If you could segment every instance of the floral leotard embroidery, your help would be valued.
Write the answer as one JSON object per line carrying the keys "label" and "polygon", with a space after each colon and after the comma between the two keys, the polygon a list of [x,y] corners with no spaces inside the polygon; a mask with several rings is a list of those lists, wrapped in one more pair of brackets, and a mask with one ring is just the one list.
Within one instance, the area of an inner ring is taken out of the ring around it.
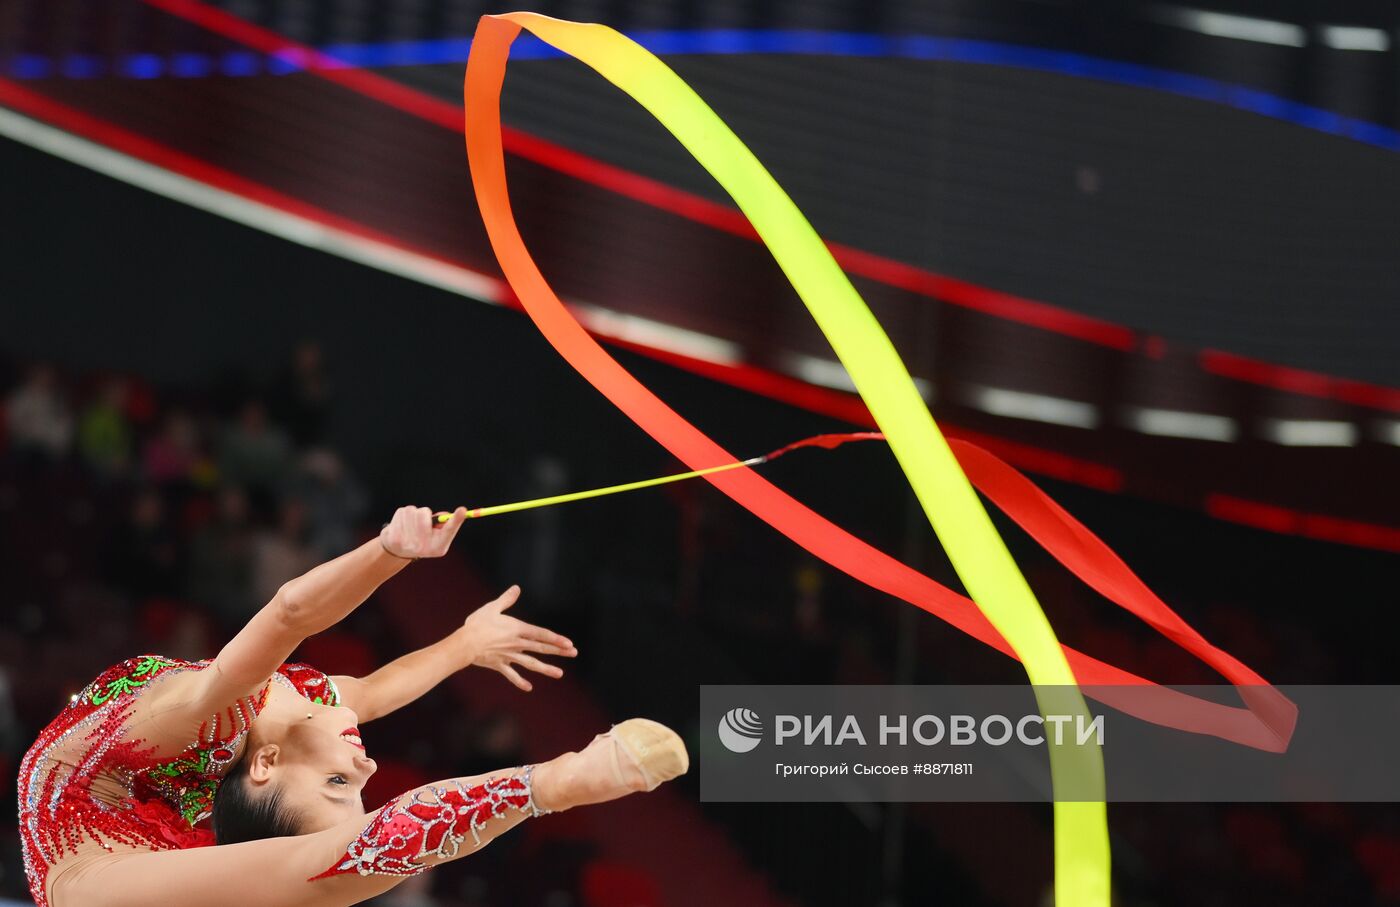
{"label": "floral leotard embroidery", "polygon": [[[155,851],[212,845],[212,833],[195,825],[210,814],[222,773],[237,756],[248,730],[265,703],[268,687],[236,701],[203,722],[190,746],[172,758],[156,759],[153,747],[125,738],[128,722],[137,698],[152,681],[167,674],[207,668],[208,664],[145,654],[110,667],[84,688],[39,736],[22,761],[18,782],[21,847],[32,896],[39,907],[46,907],[45,882],[50,866],[85,842],[149,847]],[[272,678],[313,702],[338,706],[339,693],[330,677],[304,664],[283,665]],[[126,789],[119,805],[104,802],[92,789],[98,778],[116,782]]]}
{"label": "floral leotard embroidery", "polygon": [[[175,806],[191,826],[210,815],[223,771],[234,759],[252,721],[261,709],[266,693],[264,688],[254,705],[252,698],[239,701],[201,725],[198,742],[176,757],[135,772],[133,778],[135,793],[153,793]],[[339,691],[330,677],[304,664],[285,664],[274,677],[274,681],[286,685],[311,702],[334,706],[339,704]]]}

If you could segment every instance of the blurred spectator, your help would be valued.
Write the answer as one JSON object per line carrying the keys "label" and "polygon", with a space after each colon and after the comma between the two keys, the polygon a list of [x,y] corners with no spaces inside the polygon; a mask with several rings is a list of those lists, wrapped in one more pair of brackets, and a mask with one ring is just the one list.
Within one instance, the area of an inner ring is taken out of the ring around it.
{"label": "blurred spectator", "polygon": [[21,755],[30,742],[25,736],[17,715],[12,695],[10,678],[7,670],[0,668],[0,754],[9,762],[15,761],[15,757]]}
{"label": "blurred spectator", "polygon": [[67,455],[73,434],[73,422],[72,415],[54,370],[48,365],[39,365],[31,369],[25,381],[7,398],[6,407],[8,433],[15,453],[22,460],[34,459],[57,460]]}
{"label": "blurred spectator", "polygon": [[210,465],[204,457],[197,424],[188,413],[177,409],[168,413],[159,432],[147,440],[142,451],[142,471],[146,479],[159,485],[203,485],[209,480]]}
{"label": "blurred spectator", "polygon": [[304,455],[295,491],[305,501],[309,526],[311,547],[319,558],[326,559],[345,553],[356,545],[356,527],[368,509],[368,495],[347,469],[339,456],[328,448],[313,448]]}
{"label": "blurred spectator", "polygon": [[131,462],[133,442],[133,429],[125,410],[128,396],[125,382],[119,378],[108,378],[102,382],[95,397],[81,413],[77,429],[78,449],[83,460],[100,478],[111,479],[125,474]]}
{"label": "blurred spectator", "polygon": [[315,341],[305,341],[297,347],[287,370],[275,384],[273,397],[275,413],[281,423],[285,425],[298,445],[303,446],[323,442],[331,393],[330,383],[325,373],[321,347]]}
{"label": "blurred spectator", "polygon": [[215,517],[196,534],[190,551],[189,585],[193,600],[211,609],[225,629],[237,628],[249,617],[253,609],[252,580],[252,537],[247,496],[237,487],[227,487],[220,492]]}
{"label": "blurred spectator", "polygon": [[[520,516],[511,533],[505,555],[506,570],[512,577],[523,577],[522,586],[529,591],[531,604],[539,615],[550,613],[560,602],[565,556],[563,549],[564,520],[567,514],[560,508],[545,507],[528,511]],[[528,469],[528,482],[520,492],[521,499],[541,498],[560,494],[569,490],[569,475],[566,464],[556,456],[544,455],[532,459]]]}
{"label": "blurred spectator", "polygon": [[454,771],[466,776],[491,772],[505,766],[521,764],[524,760],[524,732],[518,719],[513,713],[496,711],[484,715],[464,727],[463,733],[446,735],[434,744],[442,747],[446,753],[455,755]]}
{"label": "blurred spectator", "polygon": [[137,490],[132,502],[124,529],[114,541],[111,566],[108,572],[112,579],[130,594],[139,598],[175,595],[179,590],[180,572],[179,551],[176,537],[167,520],[165,503],[157,489],[144,487]]}
{"label": "blurred spectator", "polygon": [[[502,711],[489,716],[479,724],[476,742],[476,757],[482,766],[506,766],[520,764],[524,761],[524,731],[515,713]],[[494,770],[487,767],[484,771]]]}
{"label": "blurred spectator", "polygon": [[254,603],[263,603],[271,600],[283,584],[316,566],[317,556],[308,541],[307,513],[305,504],[300,499],[290,498],[282,502],[275,527],[257,532],[252,541],[252,593]]}
{"label": "blurred spectator", "polygon": [[214,653],[210,623],[205,615],[174,599],[152,598],[142,605],[137,619],[144,650],[193,661],[211,657]]}
{"label": "blurred spectator", "polygon": [[221,440],[218,463],[223,482],[244,487],[260,494],[268,494],[279,490],[288,473],[291,454],[291,445],[286,433],[269,422],[267,410],[261,401],[251,400],[244,404],[235,423],[226,430]]}

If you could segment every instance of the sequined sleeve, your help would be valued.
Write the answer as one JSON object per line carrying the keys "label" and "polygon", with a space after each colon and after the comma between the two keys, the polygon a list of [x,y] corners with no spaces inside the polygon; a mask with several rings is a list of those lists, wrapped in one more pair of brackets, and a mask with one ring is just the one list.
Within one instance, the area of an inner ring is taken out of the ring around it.
{"label": "sequined sleeve", "polygon": [[407,876],[416,875],[430,868],[427,859],[450,860],[482,844],[482,835],[492,821],[514,811],[533,816],[543,813],[533,803],[529,769],[517,777],[496,778],[471,787],[454,780],[416,789],[383,808],[349,844],[346,850],[333,864],[310,881],[347,874]]}
{"label": "sequined sleeve", "polygon": [[288,686],[304,698],[314,703],[334,706],[341,705],[339,690],[330,676],[308,665],[299,663],[289,663],[281,666],[274,678]]}

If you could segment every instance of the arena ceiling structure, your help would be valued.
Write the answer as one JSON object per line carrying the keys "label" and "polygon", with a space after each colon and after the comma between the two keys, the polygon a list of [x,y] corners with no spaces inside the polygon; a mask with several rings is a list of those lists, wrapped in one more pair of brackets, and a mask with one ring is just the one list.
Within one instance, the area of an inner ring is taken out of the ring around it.
{"label": "arena ceiling structure", "polygon": [[[1032,473],[1205,511],[1223,519],[1348,545],[1400,551],[1393,477],[1400,455],[1400,103],[1400,12],[1383,4],[1314,3],[1213,5],[1009,0],[942,2],[558,2],[535,6],[542,13],[613,24],[665,58],[731,124],[803,208],[890,333],[947,433],[979,442]],[[19,0],[0,12],[0,134],[298,242],[497,305],[513,306],[474,207],[462,142],[461,76],[477,17],[511,7],[471,0],[221,0]],[[576,63],[522,39],[506,85],[504,117],[515,211],[544,269],[599,337],[691,371],[861,426],[871,423],[845,374],[743,217],[645,112]]]}

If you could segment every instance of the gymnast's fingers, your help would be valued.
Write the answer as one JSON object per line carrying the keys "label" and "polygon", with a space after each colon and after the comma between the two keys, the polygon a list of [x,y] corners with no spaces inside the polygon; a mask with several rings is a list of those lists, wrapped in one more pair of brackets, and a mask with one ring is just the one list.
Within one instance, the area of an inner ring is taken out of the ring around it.
{"label": "gymnast's fingers", "polygon": [[441,535],[441,539],[444,549],[449,548],[466,519],[467,511],[465,507],[458,507],[452,514],[447,522],[442,524],[436,524],[434,516],[434,525],[440,526],[437,530]]}
{"label": "gymnast's fingers", "polygon": [[528,692],[532,690],[532,685],[525,679],[509,664],[502,664],[496,669],[501,673],[517,687],[522,690]]}
{"label": "gymnast's fingers", "polygon": [[542,661],[532,656],[521,653],[518,653],[511,657],[514,663],[528,670],[556,679],[561,678],[564,672],[560,667]]}
{"label": "gymnast's fingers", "polygon": [[545,655],[561,657],[576,657],[578,653],[577,648],[570,645],[564,646],[527,639],[523,639],[519,647],[521,651],[537,653]]}
{"label": "gymnast's fingers", "polygon": [[[522,622],[519,633],[522,638],[558,650],[558,654],[565,654],[570,651],[576,653],[576,648],[569,638],[542,627]],[[532,647],[531,651],[548,651],[548,649],[536,649]]]}

